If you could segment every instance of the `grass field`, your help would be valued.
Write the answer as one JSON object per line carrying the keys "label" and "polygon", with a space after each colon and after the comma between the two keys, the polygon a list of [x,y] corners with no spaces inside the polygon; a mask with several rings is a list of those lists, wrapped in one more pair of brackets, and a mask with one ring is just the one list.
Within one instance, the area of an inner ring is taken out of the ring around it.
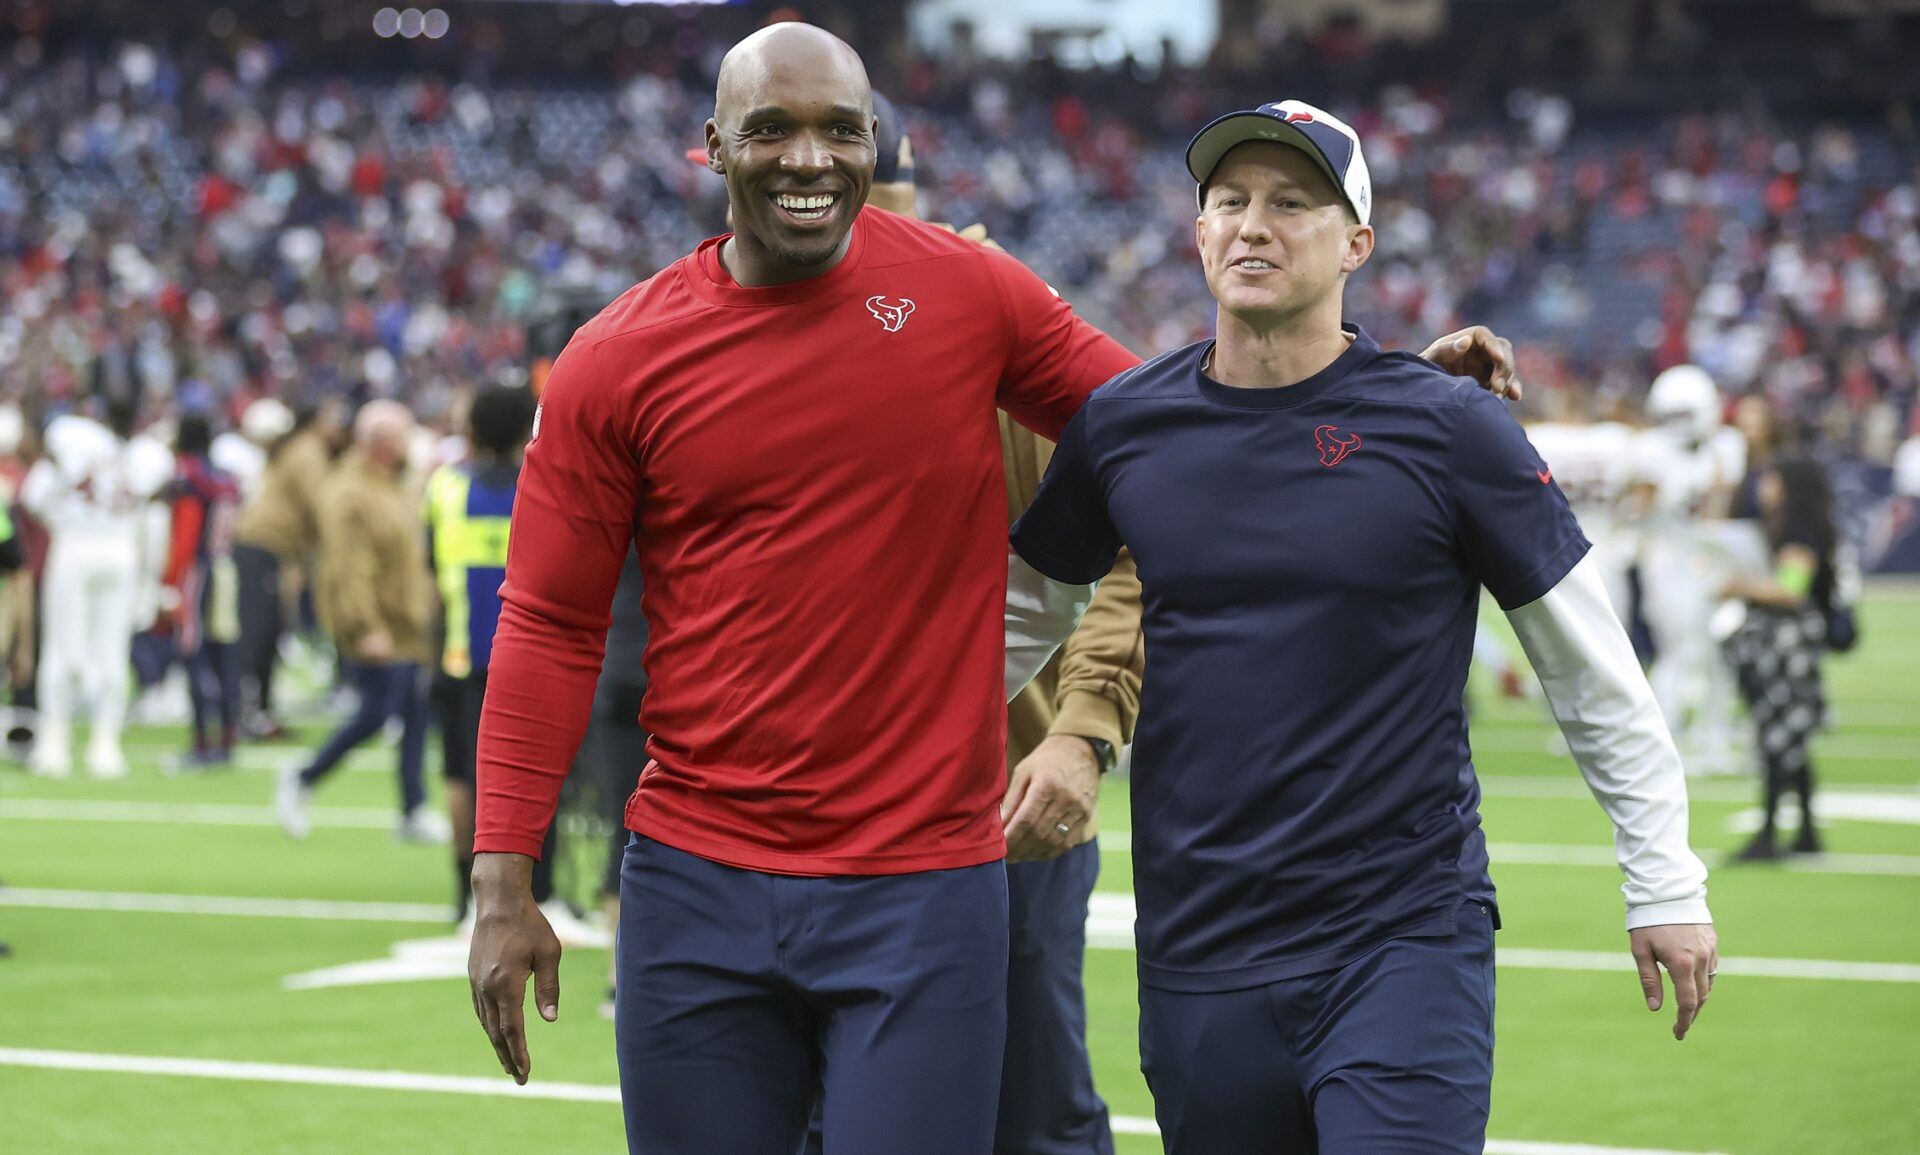
{"label": "grass field", "polygon": [[[272,768],[295,753],[256,747],[234,773],[171,780],[157,770],[179,732],[152,727],[133,734],[136,773],[125,782],[45,781],[0,768],[0,935],[16,952],[0,965],[0,1153],[98,1153],[622,1151],[609,1024],[596,1015],[607,955],[576,949],[565,959],[561,1022],[532,1025],[535,1097],[513,1096],[471,1014],[460,951],[417,941],[445,936],[446,852],[392,841],[390,751],[363,751],[320,795],[313,838],[293,845],[271,823]],[[1694,842],[1715,868],[1711,892],[1725,959],[1712,1004],[1684,1045],[1644,1008],[1627,956],[1607,826],[1567,760],[1548,753],[1549,730],[1536,703],[1486,703],[1473,728],[1503,913],[1493,1151],[1547,1155],[1600,1148],[1762,1155],[1920,1153],[1920,591],[1882,586],[1869,598],[1863,648],[1829,666],[1840,726],[1819,745],[1830,854],[1782,868],[1720,867],[1754,805],[1751,782],[1718,778],[1694,782]],[[1117,943],[1088,951],[1089,1039],[1123,1152],[1158,1151],[1136,1055],[1133,956]],[[1106,847],[1094,936],[1105,944],[1123,937],[1129,876],[1125,782],[1112,781],[1103,800]],[[393,957],[398,942],[416,967],[441,977],[289,990],[288,976]]]}

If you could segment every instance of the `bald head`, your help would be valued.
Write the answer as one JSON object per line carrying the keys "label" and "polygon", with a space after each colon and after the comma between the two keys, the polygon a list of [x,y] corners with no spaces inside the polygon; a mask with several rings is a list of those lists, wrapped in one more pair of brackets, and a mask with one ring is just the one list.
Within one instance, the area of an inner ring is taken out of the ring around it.
{"label": "bald head", "polygon": [[725,126],[753,109],[767,96],[767,88],[795,80],[807,80],[807,86],[836,92],[867,113],[871,123],[872,103],[870,85],[862,59],[848,43],[818,27],[796,22],[783,22],[764,27],[736,44],[723,58],[717,81],[715,119]]}
{"label": "bald head", "polygon": [[760,30],[731,48],[720,66],[714,116],[707,123],[709,165],[726,178],[734,237],[720,254],[730,273],[742,284],[759,285],[789,282],[824,273],[845,254],[851,229],[872,185],[875,163],[873,97],[863,62],[848,44],[822,29],[799,23],[779,23]]}
{"label": "bald head", "polygon": [[402,403],[387,399],[375,399],[364,404],[355,415],[353,430],[354,447],[370,462],[397,469],[406,459],[409,441],[414,423],[412,414]]}

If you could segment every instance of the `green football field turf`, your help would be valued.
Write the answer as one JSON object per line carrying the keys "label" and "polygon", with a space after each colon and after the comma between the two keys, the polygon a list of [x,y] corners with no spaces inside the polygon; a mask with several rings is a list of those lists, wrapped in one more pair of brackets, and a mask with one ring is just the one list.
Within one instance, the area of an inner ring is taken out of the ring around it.
{"label": "green football field turf", "polygon": [[[0,932],[15,954],[0,964],[0,1152],[36,1155],[106,1152],[610,1152],[622,1149],[609,1023],[596,1016],[608,956],[590,948],[568,952],[559,1024],[531,1024],[536,1097],[513,1097],[472,1015],[460,953],[439,910],[450,887],[444,849],[393,842],[391,749],[364,750],[320,793],[314,837],[294,845],[271,822],[272,769],[299,748],[253,747],[234,773],[169,779],[158,768],[180,740],[177,727],[132,733],[133,777],[117,782],[35,780],[11,766],[0,771]],[[1709,861],[1724,958],[1718,989],[1693,1036],[1679,1045],[1669,1035],[1670,1012],[1648,1014],[1630,968],[1606,823],[1566,757],[1552,753],[1539,702],[1502,703],[1481,692],[1473,732],[1503,913],[1493,1151],[1572,1155],[1572,1145],[1738,1155],[1920,1153],[1920,589],[1879,586],[1866,606],[1863,648],[1829,665],[1839,724],[1818,746],[1830,854],[1785,868],[1721,866],[1752,813],[1754,788],[1746,778],[1694,779],[1694,841]],[[1136,1065],[1133,955],[1117,944],[1088,951],[1089,1040],[1124,1152],[1154,1152],[1150,1103]],[[1125,782],[1112,781],[1102,801],[1105,844],[1096,939],[1113,942],[1129,877]],[[397,956],[436,976],[289,990],[288,977]]]}

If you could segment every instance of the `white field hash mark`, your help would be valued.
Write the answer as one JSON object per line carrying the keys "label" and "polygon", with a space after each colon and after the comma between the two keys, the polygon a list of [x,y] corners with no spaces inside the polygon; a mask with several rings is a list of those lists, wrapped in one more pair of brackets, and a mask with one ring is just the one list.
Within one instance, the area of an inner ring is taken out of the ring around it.
{"label": "white field hash mark", "polygon": [[[1920,856],[1869,854],[1826,853],[1798,856],[1769,864],[1768,868],[1787,872],[1871,876],[1920,876]],[[1616,856],[1609,847],[1594,845],[1505,843],[1488,843],[1488,852],[1494,870],[1511,865],[1602,867],[1619,871]],[[1131,855],[1130,831],[1101,831],[1097,837],[1101,854]],[[1758,828],[1760,815],[1758,810],[1736,814],[1728,826],[1747,831]],[[1789,820],[1787,829],[1795,828]]]}
{"label": "white field hash mark", "polygon": [[335,921],[419,923],[451,923],[451,906],[439,904],[318,900],[0,887],[0,907],[166,914],[284,918]]}
{"label": "white field hash mark", "polygon": [[[608,1104],[620,1103],[619,1087],[610,1085],[534,1082],[522,1086],[500,1077],[481,1077],[169,1057],[74,1052],[0,1047],[0,1065],[47,1070],[200,1078],[220,1080],[486,1096]],[[1488,1140],[1486,1155],[1697,1155],[1693,1153],[1666,1150],[1523,1141]],[[1115,1133],[1154,1136],[1160,1132],[1152,1119],[1116,1115],[1109,1120]]]}
{"label": "white field hash mark", "polygon": [[[0,887],[0,907],[382,922],[449,922],[449,910],[434,904],[358,902],[14,888]],[[1920,964],[1810,959],[1734,957],[1721,959],[1721,973],[1756,977],[1869,982],[1920,983]],[[1497,948],[1497,963],[1504,968],[1614,972],[1634,969],[1625,947],[1618,952]],[[1097,892],[1091,899],[1086,941],[1092,949],[1132,950],[1135,907],[1132,895]]]}

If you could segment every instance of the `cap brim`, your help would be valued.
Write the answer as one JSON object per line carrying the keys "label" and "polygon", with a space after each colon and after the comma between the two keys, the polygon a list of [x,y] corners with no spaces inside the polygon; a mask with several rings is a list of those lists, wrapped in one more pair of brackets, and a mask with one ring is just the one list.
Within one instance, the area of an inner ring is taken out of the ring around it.
{"label": "cap brim", "polygon": [[1346,195],[1342,181],[1317,143],[1293,125],[1260,113],[1240,112],[1225,115],[1207,125],[1195,136],[1187,151],[1186,162],[1190,174],[1198,186],[1204,186],[1227,153],[1240,144],[1261,141],[1283,144],[1305,152],[1327,176],[1344,202]]}

